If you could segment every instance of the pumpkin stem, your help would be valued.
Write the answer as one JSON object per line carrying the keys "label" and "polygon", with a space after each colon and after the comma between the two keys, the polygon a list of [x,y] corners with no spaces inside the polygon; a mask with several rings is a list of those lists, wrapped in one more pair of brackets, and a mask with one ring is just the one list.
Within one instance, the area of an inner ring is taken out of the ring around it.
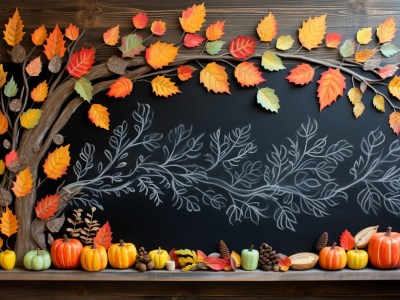
{"label": "pumpkin stem", "polygon": [[392,229],[392,227],[388,227],[386,232],[385,236],[390,237]]}
{"label": "pumpkin stem", "polygon": [[120,241],[120,247],[124,247],[124,244],[123,239],[120,239],[119,243]]}
{"label": "pumpkin stem", "polygon": [[39,257],[40,253],[40,248],[37,248],[37,254]]}
{"label": "pumpkin stem", "polygon": [[96,244],[94,242],[92,245],[92,249],[96,249]]}
{"label": "pumpkin stem", "polygon": [[356,246],[355,249],[356,254],[358,254],[358,248]]}
{"label": "pumpkin stem", "polygon": [[250,252],[253,251],[254,245],[250,245],[249,250]]}
{"label": "pumpkin stem", "polygon": [[66,244],[69,240],[66,234],[63,235],[64,241]]}
{"label": "pumpkin stem", "polygon": [[157,254],[160,254],[161,252],[161,247],[159,247],[158,250]]}
{"label": "pumpkin stem", "polygon": [[337,244],[335,241],[332,245],[331,250],[335,250],[335,248]]}

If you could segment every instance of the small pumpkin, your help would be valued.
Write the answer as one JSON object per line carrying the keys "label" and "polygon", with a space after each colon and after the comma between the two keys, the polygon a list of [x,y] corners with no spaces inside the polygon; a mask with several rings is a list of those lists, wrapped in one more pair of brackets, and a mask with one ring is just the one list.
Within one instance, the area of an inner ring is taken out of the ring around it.
{"label": "small pumpkin", "polygon": [[97,246],[94,244],[91,246],[87,246],[83,247],[80,258],[82,267],[87,271],[94,272],[104,270],[107,266],[108,261],[106,249],[102,246]]}
{"label": "small pumpkin", "polygon": [[151,261],[153,261],[155,270],[156,269],[164,269],[168,260],[170,260],[170,257],[167,251],[160,248],[159,246],[159,249],[150,251],[149,254]]}
{"label": "small pumpkin", "polygon": [[392,232],[392,228],[388,227],[386,232],[379,232],[373,235],[370,240],[368,244],[368,252],[371,264],[375,267],[379,269],[391,269],[400,267],[400,233],[396,232]]}
{"label": "small pumpkin", "polygon": [[16,261],[16,253],[13,251],[8,249],[3,252],[0,253],[0,266],[5,270],[10,270],[14,269]]}
{"label": "small pumpkin", "polygon": [[33,250],[28,252],[24,255],[23,262],[24,265],[26,269],[38,271],[43,270],[50,268],[51,264],[51,257],[50,253],[46,250],[41,250],[38,248],[37,250]]}
{"label": "small pumpkin", "polygon": [[320,251],[319,258],[319,263],[320,267],[326,270],[340,270],[344,268],[345,268],[347,261],[347,257],[345,249],[339,246],[336,246],[336,242],[335,241],[331,247],[325,247]]}
{"label": "small pumpkin", "polygon": [[361,250],[356,248],[353,250],[349,250],[347,253],[347,266],[351,269],[359,270],[364,268],[367,266],[368,262],[368,254],[365,250]]}
{"label": "small pumpkin", "polygon": [[107,252],[108,256],[108,260],[111,266],[118,269],[124,269],[132,267],[136,260],[137,254],[137,249],[133,243],[126,243],[121,239],[119,243],[114,244],[110,246]]}
{"label": "small pumpkin", "polygon": [[63,238],[57,239],[52,243],[50,252],[52,261],[55,267],[61,269],[74,269],[80,267],[80,257],[83,247],[82,243],[77,239],[68,239],[67,235],[64,234]]}
{"label": "small pumpkin", "polygon": [[250,249],[246,249],[242,250],[241,255],[241,267],[245,270],[251,271],[257,269],[258,265],[259,257],[259,252],[255,249],[252,248],[255,246],[251,245],[249,248]]}

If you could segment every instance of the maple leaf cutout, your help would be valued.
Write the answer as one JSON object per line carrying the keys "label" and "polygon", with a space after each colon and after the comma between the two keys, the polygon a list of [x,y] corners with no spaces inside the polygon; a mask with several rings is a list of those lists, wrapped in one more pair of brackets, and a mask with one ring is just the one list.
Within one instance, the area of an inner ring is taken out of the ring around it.
{"label": "maple leaf cutout", "polygon": [[119,31],[119,25],[116,26],[111,28],[104,32],[103,36],[103,40],[106,45],[113,46],[117,44],[120,36]]}
{"label": "maple leaf cutout", "polygon": [[238,35],[235,39],[231,41],[229,47],[229,51],[233,57],[235,57],[241,59],[245,59],[250,55],[254,54],[256,45],[255,39],[251,37],[242,36]]}
{"label": "maple leaf cutout", "polygon": [[80,78],[85,75],[89,73],[90,70],[94,63],[95,56],[95,50],[93,46],[92,48],[88,49],[83,48],[79,51],[75,51],[70,60],[68,65],[67,65],[66,69],[70,75],[76,78]]}
{"label": "maple leaf cutout", "polygon": [[276,36],[278,32],[278,25],[276,20],[274,16],[270,11],[269,14],[262,19],[259,23],[256,30],[259,37],[262,42],[271,42]]}
{"label": "maple leaf cutout", "polygon": [[35,208],[35,211],[38,218],[42,220],[46,220],[53,216],[57,212],[59,205],[60,200],[60,196],[55,194],[56,195],[49,195],[44,198],[41,199],[37,204]]}
{"label": "maple leaf cutout", "polygon": [[161,68],[173,62],[178,54],[178,48],[171,44],[158,41],[156,43],[151,45],[146,49],[146,53],[145,57],[148,64],[155,69]]}
{"label": "maple leaf cutout", "polygon": [[19,225],[19,221],[17,219],[16,215],[13,214],[12,210],[10,210],[7,205],[5,212],[2,213],[2,217],[0,218],[1,224],[0,230],[2,234],[6,235],[8,237],[18,232]]}
{"label": "maple leaf cutout", "polygon": [[17,176],[16,175],[16,179],[13,183],[13,185],[12,189],[14,193],[17,198],[20,198],[31,193],[33,185],[33,181],[31,172],[30,171],[29,167],[27,167],[27,168],[19,172]]}
{"label": "maple leaf cutout", "polygon": [[246,87],[254,86],[266,81],[262,76],[262,74],[256,66],[251,62],[243,62],[236,66],[234,73],[235,78],[236,78],[241,85],[243,87],[248,86]]}
{"label": "maple leaf cutout", "polygon": [[199,46],[205,39],[205,38],[199,35],[195,34],[187,33],[186,35],[185,33],[184,41],[183,43],[185,47],[189,48],[193,48]]}
{"label": "maple leaf cutout", "polygon": [[326,25],[326,14],[318,17],[312,18],[310,17],[307,21],[303,21],[302,27],[299,28],[299,32],[298,36],[302,46],[309,50],[318,47],[323,41],[326,31],[327,26]]}
{"label": "maple leaf cutout", "polygon": [[4,37],[4,39],[8,45],[13,47],[19,44],[21,41],[25,33],[23,30],[24,27],[23,22],[20,17],[18,9],[16,9],[14,13],[12,18],[9,18],[9,22],[5,25],[5,31],[3,31]]}
{"label": "maple leaf cutout", "polygon": [[202,4],[198,5],[195,4],[182,12],[182,17],[179,18],[180,23],[183,30],[184,31],[188,33],[194,33],[200,30],[204,22],[205,22],[206,10],[206,9],[203,2]]}
{"label": "maple leaf cutout", "polygon": [[291,70],[289,75],[284,79],[286,79],[290,82],[299,85],[305,85],[311,82],[313,79],[315,73],[315,69],[310,66],[309,64],[304,63],[299,65],[298,65],[293,69]]}
{"label": "maple leaf cutout", "polygon": [[131,80],[125,77],[121,77],[114,81],[114,82],[110,87],[110,89],[107,94],[107,95],[111,97],[112,96],[116,98],[124,98],[131,93],[132,89],[133,89],[133,85]]}
{"label": "maple leaf cutout", "polygon": [[96,125],[96,126],[104,129],[109,130],[109,122],[110,124],[109,114],[107,110],[107,107],[105,107],[99,104],[92,104],[91,107],[88,112],[88,116],[92,123]]}
{"label": "maple leaf cutout", "polygon": [[67,168],[70,164],[70,154],[69,150],[70,144],[59,147],[48,155],[43,166],[44,172],[48,178],[55,180],[62,177],[62,175],[66,174]]}
{"label": "maple leaf cutout", "polygon": [[168,97],[181,92],[174,82],[173,82],[168,78],[163,75],[162,76],[158,75],[158,76],[154,78],[151,82],[151,85],[154,93],[158,96]]}
{"label": "maple leaf cutout", "polygon": [[212,91],[215,93],[226,93],[230,94],[228,76],[225,70],[225,67],[223,67],[214,62],[205,65],[207,66],[201,70],[200,75],[200,82],[206,87],[208,91]]}
{"label": "maple leaf cutout", "polygon": [[64,37],[58,25],[57,23],[54,29],[50,34],[48,38],[46,38],[46,43],[44,46],[44,53],[48,59],[50,61],[53,57],[57,55],[61,58],[65,55],[66,50]]}
{"label": "maple leaf cutout", "polygon": [[94,236],[94,244],[97,246],[102,246],[106,249],[108,249],[112,244],[112,233],[111,228],[108,221],[97,231],[95,238]]}
{"label": "maple leaf cutout", "polygon": [[318,94],[318,97],[320,105],[320,112],[326,107],[332,104],[336,100],[338,96],[343,96],[343,93],[346,87],[345,77],[341,74],[339,69],[335,69],[329,68],[328,70],[322,73],[320,79],[317,81],[319,85],[317,90]]}
{"label": "maple leaf cutout", "polygon": [[341,247],[348,251],[354,249],[355,247],[355,240],[354,238],[348,230],[346,229],[347,230],[343,231],[339,238],[340,244]]}

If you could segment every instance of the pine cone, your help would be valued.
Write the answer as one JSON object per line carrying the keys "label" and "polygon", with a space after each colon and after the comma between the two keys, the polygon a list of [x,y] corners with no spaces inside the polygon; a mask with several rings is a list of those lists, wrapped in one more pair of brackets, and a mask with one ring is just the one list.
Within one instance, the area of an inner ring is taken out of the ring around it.
{"label": "pine cone", "polygon": [[223,258],[230,257],[230,253],[229,249],[226,244],[223,240],[220,240],[219,243],[219,251],[222,259]]}
{"label": "pine cone", "polygon": [[276,251],[273,250],[271,246],[266,243],[262,243],[264,244],[261,244],[259,254],[260,252],[259,261],[259,266],[262,270],[267,271],[271,271],[277,263],[278,262],[277,257]]}
{"label": "pine cone", "polygon": [[328,241],[328,234],[327,232],[323,232],[316,242],[314,248],[318,251],[322,250],[327,245]]}

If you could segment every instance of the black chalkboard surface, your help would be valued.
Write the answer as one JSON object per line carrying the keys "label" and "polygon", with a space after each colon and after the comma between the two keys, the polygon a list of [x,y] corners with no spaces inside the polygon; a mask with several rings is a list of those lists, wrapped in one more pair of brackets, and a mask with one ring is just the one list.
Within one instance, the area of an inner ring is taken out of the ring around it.
{"label": "black chalkboard surface", "polygon": [[[179,86],[182,93],[167,99],[154,97],[149,82],[135,82],[132,94],[121,101],[107,97],[105,93],[96,96],[91,103],[101,103],[109,108],[111,123],[110,132],[94,127],[87,119],[88,103],[83,105],[62,131],[66,142],[71,144],[72,162],[79,161],[78,165],[71,166],[65,179],[67,183],[79,180],[92,180],[91,190],[74,203],[84,208],[85,203],[99,204],[105,210],[96,214],[102,221],[109,220],[116,240],[122,238],[151,249],[156,247],[201,249],[206,252],[216,251],[219,239],[224,239],[230,248],[237,251],[266,241],[279,251],[287,254],[312,250],[315,240],[324,230],[330,233],[330,242],[337,240],[340,233],[346,228],[354,234],[364,227],[374,225],[399,227],[400,205],[400,143],[387,124],[387,114],[376,112],[372,106],[372,94],[367,92],[362,98],[367,110],[357,121],[352,114],[352,106],[345,96],[320,113],[316,95],[316,82],[302,88],[291,85],[284,78],[293,66],[287,64],[287,71],[263,74],[268,81],[260,85],[275,88],[281,106],[278,114],[265,111],[256,102],[257,88],[241,88],[231,80],[231,95],[209,93],[199,83],[198,76]],[[347,77],[347,87],[352,81]],[[109,160],[113,167],[108,170]]]}

